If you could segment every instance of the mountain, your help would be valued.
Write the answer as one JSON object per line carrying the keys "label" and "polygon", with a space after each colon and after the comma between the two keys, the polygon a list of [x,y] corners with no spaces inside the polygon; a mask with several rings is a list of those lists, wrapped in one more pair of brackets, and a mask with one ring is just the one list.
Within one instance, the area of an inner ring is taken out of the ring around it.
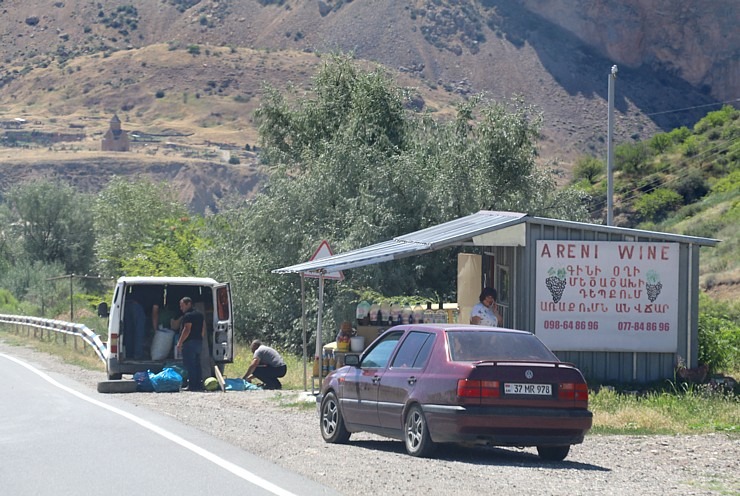
{"label": "mountain", "polygon": [[[566,176],[579,154],[605,155],[607,78],[612,65],[619,64],[615,103],[617,118],[614,135],[617,142],[640,140],[682,125],[691,126],[709,110],[740,95],[740,30],[736,29],[740,6],[736,0],[695,0],[677,3],[671,0],[479,0],[322,0],[59,0],[0,0],[0,123],[8,127],[0,138],[1,185],[11,183],[26,163],[31,169],[41,162],[52,175],[59,164],[70,164],[59,177],[78,171],[72,180],[96,189],[111,170],[124,174],[128,169],[117,163],[187,161],[190,172],[169,178],[180,186],[183,198],[199,210],[216,208],[217,193],[194,201],[193,192],[215,186],[206,178],[216,164],[232,177],[218,187],[220,193],[252,191],[259,186],[260,169],[252,151],[258,136],[250,115],[259,104],[262,84],[266,81],[280,88],[307,88],[324,52],[352,51],[357,58],[384,65],[403,85],[415,88],[417,107],[445,116],[456,102],[480,91],[499,101],[517,94],[543,111],[545,119],[541,142],[542,163],[556,162]],[[123,128],[136,138],[130,153],[100,153],[100,142],[113,115],[119,115]],[[105,171],[79,164],[106,163]]]}

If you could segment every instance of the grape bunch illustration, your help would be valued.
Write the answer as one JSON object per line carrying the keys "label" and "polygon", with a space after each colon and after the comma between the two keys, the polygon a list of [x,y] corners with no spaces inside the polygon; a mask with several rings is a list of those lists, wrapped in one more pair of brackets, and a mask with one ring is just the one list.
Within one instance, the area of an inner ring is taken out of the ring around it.
{"label": "grape bunch illustration", "polygon": [[663,286],[658,273],[653,270],[649,270],[646,274],[646,288],[649,299],[651,303],[655,301],[658,297],[661,291]]}
{"label": "grape bunch illustration", "polygon": [[555,270],[552,266],[548,271],[548,276],[545,280],[546,285],[551,294],[554,304],[559,302],[566,287],[566,272],[564,268],[562,268]]}

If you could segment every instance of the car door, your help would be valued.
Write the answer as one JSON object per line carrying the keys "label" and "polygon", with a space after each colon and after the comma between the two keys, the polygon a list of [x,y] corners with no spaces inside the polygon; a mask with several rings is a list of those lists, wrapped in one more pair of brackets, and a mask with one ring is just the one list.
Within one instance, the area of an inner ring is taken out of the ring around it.
{"label": "car door", "polygon": [[363,354],[359,366],[350,371],[344,378],[342,407],[345,420],[351,424],[374,426],[379,426],[378,407],[378,388],[381,378],[400,339],[403,335],[403,331],[392,331],[382,336]]}
{"label": "car door", "polygon": [[378,384],[378,396],[377,400],[379,420],[381,427],[400,430],[403,424],[402,414],[409,397],[412,393],[420,376],[426,367],[435,339],[435,333],[416,331],[410,331],[400,344],[389,366],[382,375]]}

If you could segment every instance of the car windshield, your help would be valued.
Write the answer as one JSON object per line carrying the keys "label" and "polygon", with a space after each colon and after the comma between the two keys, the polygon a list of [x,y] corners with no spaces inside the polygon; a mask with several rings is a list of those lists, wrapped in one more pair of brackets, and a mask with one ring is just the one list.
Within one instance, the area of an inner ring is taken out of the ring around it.
{"label": "car windshield", "polygon": [[531,334],[490,331],[447,331],[447,337],[451,360],[458,361],[515,360],[528,360],[559,361],[555,355],[537,338]]}

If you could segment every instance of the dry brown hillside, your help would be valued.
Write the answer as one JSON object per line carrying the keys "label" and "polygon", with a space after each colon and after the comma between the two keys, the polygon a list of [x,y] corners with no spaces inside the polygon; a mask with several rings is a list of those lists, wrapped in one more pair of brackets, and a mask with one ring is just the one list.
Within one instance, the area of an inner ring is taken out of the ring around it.
{"label": "dry brown hillside", "polygon": [[[593,1],[419,0],[95,0],[0,0],[0,122],[25,119],[24,129],[39,133],[82,134],[82,141],[32,141],[29,146],[44,149],[49,164],[60,161],[76,163],[75,155],[95,151],[112,115],[118,114],[125,129],[142,138],[126,161],[189,160],[196,175],[218,164],[235,174],[231,182],[240,180],[244,169],[249,170],[250,187],[255,187],[254,175],[259,173],[254,155],[244,150],[258,143],[251,115],[259,103],[261,83],[307,87],[320,61],[318,54],[330,51],[352,51],[359,58],[383,64],[403,85],[415,87],[428,110],[445,113],[455,101],[481,91],[498,100],[520,95],[543,110],[545,121],[541,143],[543,161],[559,161],[564,170],[580,153],[603,155],[605,147],[607,75],[612,64],[620,63],[616,97],[618,141],[647,138],[658,130],[692,124],[722,98],[737,96],[738,31],[733,28],[739,12],[737,0],[692,0],[673,10],[668,0]],[[32,153],[10,148],[1,154],[4,175],[21,169],[7,167],[10,156],[16,164]],[[230,155],[240,156],[240,165],[224,164]],[[98,157],[100,163],[119,160],[119,155]],[[198,201],[198,208],[215,203],[216,193],[209,202]]]}

